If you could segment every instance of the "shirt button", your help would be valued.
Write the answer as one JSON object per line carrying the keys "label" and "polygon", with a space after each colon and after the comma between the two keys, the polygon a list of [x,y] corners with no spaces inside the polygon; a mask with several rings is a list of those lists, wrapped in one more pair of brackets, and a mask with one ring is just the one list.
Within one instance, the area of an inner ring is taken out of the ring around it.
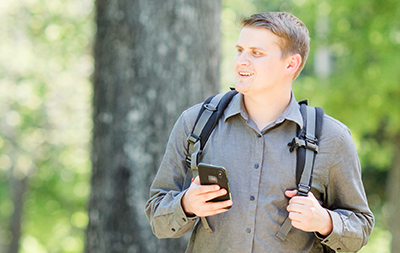
{"label": "shirt button", "polygon": [[246,231],[247,233],[251,233],[251,229],[249,228],[247,228]]}
{"label": "shirt button", "polygon": [[259,168],[259,164],[257,162],[254,166],[255,169],[258,169]]}
{"label": "shirt button", "polygon": [[255,200],[255,197],[254,196],[250,196],[250,200],[253,201]]}
{"label": "shirt button", "polygon": [[170,229],[174,232],[176,231],[175,228]]}
{"label": "shirt button", "polygon": [[182,218],[185,223],[186,221],[186,219],[184,218]]}

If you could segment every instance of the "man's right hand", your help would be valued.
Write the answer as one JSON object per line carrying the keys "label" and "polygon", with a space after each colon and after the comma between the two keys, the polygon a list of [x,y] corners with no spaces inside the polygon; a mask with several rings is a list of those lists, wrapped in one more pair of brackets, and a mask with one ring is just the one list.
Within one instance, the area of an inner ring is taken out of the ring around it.
{"label": "man's right hand", "polygon": [[220,196],[224,195],[228,192],[224,189],[222,189],[217,185],[201,185],[198,175],[185,193],[181,200],[183,209],[188,216],[195,216],[204,217],[211,216],[228,211],[227,207],[232,206],[233,202],[229,200],[218,202],[206,202]]}

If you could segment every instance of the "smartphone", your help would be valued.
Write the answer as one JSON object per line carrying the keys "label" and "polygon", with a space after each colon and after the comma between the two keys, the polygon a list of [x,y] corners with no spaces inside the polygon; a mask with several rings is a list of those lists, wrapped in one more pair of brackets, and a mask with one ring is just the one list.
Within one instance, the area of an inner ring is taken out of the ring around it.
{"label": "smartphone", "polygon": [[[231,199],[231,194],[230,192],[228,179],[226,170],[224,167],[212,165],[211,164],[199,163],[198,166],[198,171],[201,185],[211,185],[216,184],[223,188],[227,190],[227,194],[223,196],[218,197],[211,200],[209,201],[215,202],[229,200]],[[228,209],[230,208],[229,206]]]}

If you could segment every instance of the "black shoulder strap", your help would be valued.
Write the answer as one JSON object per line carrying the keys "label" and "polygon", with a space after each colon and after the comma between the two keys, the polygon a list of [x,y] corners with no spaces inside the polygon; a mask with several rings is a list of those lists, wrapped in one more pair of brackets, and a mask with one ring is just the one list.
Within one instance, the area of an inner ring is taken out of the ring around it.
{"label": "black shoulder strap", "polygon": [[318,146],[322,128],[324,113],[323,109],[318,107],[313,107],[307,106],[307,104],[301,101],[300,104],[300,109],[303,119],[303,128],[299,129],[297,138],[294,138],[292,142],[289,145],[292,153],[297,147],[296,181],[299,189],[299,195],[303,194],[307,195],[312,183],[312,173],[314,165],[315,156],[318,152]]}
{"label": "black shoulder strap", "polygon": [[[300,109],[303,119],[303,127],[299,129],[296,137],[288,144],[290,152],[292,152],[297,149],[296,177],[296,181],[298,185],[298,195],[307,196],[311,188],[312,180],[312,176],[314,165],[315,157],[318,152],[318,146],[322,128],[324,115],[324,112],[322,108],[307,106],[307,100],[299,101]],[[289,218],[286,219],[277,233],[276,236],[282,240],[286,240],[285,239],[292,226]]]}
{"label": "black shoulder strap", "polygon": [[[191,134],[190,133],[187,139],[188,143],[188,152],[186,156],[186,164],[188,169],[184,183],[183,189],[189,188],[192,178],[196,177],[198,173],[197,168],[198,163],[201,159],[202,152],[205,145],[208,139],[218,122],[224,111],[233,97],[237,94],[238,91],[232,90],[224,94],[215,95],[207,99],[200,110]],[[201,220],[204,227],[209,233],[213,232],[207,221],[206,217],[201,217]]]}
{"label": "black shoulder strap", "polygon": [[[232,99],[238,92],[235,90],[231,90],[223,95],[215,109],[212,107],[211,102],[212,99],[218,96],[218,95],[213,96],[207,99],[203,104],[196,121],[195,126],[193,130],[196,130],[196,126],[200,130],[201,128],[201,132],[199,136],[201,151],[203,149],[208,139],[218,122],[218,121],[223,114],[228,105]],[[201,117],[206,110],[211,111],[212,113],[208,121],[203,124],[200,121]]]}
{"label": "black shoulder strap", "polygon": [[220,94],[209,97],[203,104],[200,110],[191,134],[187,137],[188,145],[188,152],[186,156],[186,164],[188,168],[188,171],[184,186],[184,189],[188,187],[190,183],[191,178],[197,176],[197,165],[201,159],[201,155],[204,147],[208,139],[218,122],[224,111],[232,99],[238,92],[236,90],[232,90],[224,94]]}

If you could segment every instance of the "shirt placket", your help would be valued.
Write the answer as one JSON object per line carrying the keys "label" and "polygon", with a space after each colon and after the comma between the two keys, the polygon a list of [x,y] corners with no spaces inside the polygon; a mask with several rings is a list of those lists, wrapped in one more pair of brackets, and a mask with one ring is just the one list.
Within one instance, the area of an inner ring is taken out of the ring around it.
{"label": "shirt placket", "polygon": [[246,236],[248,239],[250,252],[251,252],[253,246],[255,229],[256,215],[257,206],[258,200],[259,188],[261,177],[262,164],[264,151],[264,139],[262,133],[257,133],[256,141],[255,139],[254,143],[255,147],[255,151],[252,155],[251,164],[249,164],[251,173],[250,172],[251,178],[251,185],[248,198],[248,217],[246,220],[246,226],[244,227]]}

